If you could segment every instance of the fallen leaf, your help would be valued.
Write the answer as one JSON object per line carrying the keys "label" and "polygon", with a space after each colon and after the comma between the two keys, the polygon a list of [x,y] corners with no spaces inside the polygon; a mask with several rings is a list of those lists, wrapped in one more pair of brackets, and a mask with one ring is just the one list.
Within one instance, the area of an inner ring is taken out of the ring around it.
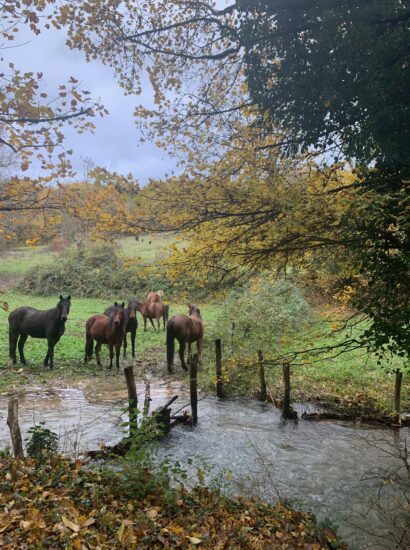
{"label": "fallen leaf", "polygon": [[122,539],[124,534],[125,526],[125,525],[123,521],[120,527],[117,532],[117,537],[120,543],[122,542]]}
{"label": "fallen leaf", "polygon": [[147,512],[147,516],[151,519],[153,519],[158,516],[158,511],[155,509],[151,509]]}
{"label": "fallen leaf", "polygon": [[187,537],[190,541],[191,543],[195,545],[199,545],[202,541],[202,540],[196,537]]}
{"label": "fallen leaf", "polygon": [[72,531],[76,533],[79,532],[80,528],[79,525],[78,525],[74,523],[65,516],[63,514],[61,517],[63,522],[65,526],[72,530]]}
{"label": "fallen leaf", "polygon": [[95,523],[95,518],[89,518],[82,524],[81,528],[82,526],[82,528],[87,527]]}

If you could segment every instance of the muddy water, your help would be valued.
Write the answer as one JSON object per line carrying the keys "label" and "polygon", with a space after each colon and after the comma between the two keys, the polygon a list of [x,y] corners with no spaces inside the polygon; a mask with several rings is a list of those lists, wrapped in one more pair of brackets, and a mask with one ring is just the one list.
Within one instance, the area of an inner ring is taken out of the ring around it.
{"label": "muddy water", "polygon": [[[100,380],[94,385],[89,383],[77,388],[50,388],[46,390],[33,388],[30,392],[19,398],[19,420],[24,439],[29,427],[45,421],[45,426],[59,435],[60,449],[65,453],[76,456],[88,450],[95,449],[102,443],[111,444],[118,442],[122,438],[123,430],[121,425],[126,418],[123,412],[127,405],[127,393],[123,380],[119,381],[117,377],[106,378],[102,384]],[[167,399],[177,394],[181,384],[172,381],[168,382],[158,380],[152,381],[151,396],[151,408],[153,409],[165,403]],[[0,450],[10,444],[10,438],[6,423],[7,413],[7,397],[0,397]],[[143,399],[145,386],[141,383],[138,387],[138,395]]]}
{"label": "muddy water", "polygon": [[[199,402],[199,422],[196,428],[182,427],[175,428],[159,450],[160,456],[170,455],[184,463],[189,458],[194,458],[194,464],[200,466],[204,460],[214,464],[213,477],[230,478],[230,490],[247,495],[257,495],[274,500],[281,496],[317,514],[319,520],[329,519],[339,526],[339,533],[355,548],[383,549],[400,547],[389,541],[390,519],[386,511],[395,507],[397,494],[387,485],[383,490],[377,504],[371,502],[376,496],[381,467],[385,470],[384,475],[400,467],[395,448],[403,443],[404,437],[410,439],[408,430],[402,430],[398,436],[389,430],[332,422],[285,424],[281,421],[279,412],[271,406],[240,399],[229,399],[221,401],[209,397]],[[20,400],[20,416],[23,432],[35,422],[45,421],[47,426],[61,434],[61,448],[67,452],[75,453],[97,447],[100,442],[116,442],[121,436],[121,414],[126,402],[126,393],[119,383],[109,382],[102,386],[64,389],[40,393],[31,393]],[[177,383],[168,383],[159,380],[151,382],[152,409],[162,404],[170,397],[178,393],[180,406],[187,401],[186,394]],[[6,399],[0,398],[0,448],[9,442],[5,421],[7,406]],[[195,468],[187,466],[194,480]],[[139,395],[143,397],[144,389],[140,384]]]}

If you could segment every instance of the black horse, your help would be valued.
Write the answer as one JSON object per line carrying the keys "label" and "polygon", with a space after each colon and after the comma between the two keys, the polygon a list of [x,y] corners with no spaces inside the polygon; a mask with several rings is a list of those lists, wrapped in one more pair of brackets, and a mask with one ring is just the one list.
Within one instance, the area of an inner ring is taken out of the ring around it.
{"label": "black horse", "polygon": [[9,347],[10,357],[15,365],[17,361],[16,354],[17,341],[21,363],[26,365],[23,348],[28,336],[35,338],[46,338],[48,342],[48,350],[44,362],[45,367],[49,364],[51,370],[53,366],[54,348],[65,331],[65,325],[70,309],[71,302],[70,301],[71,297],[64,298],[60,294],[60,300],[55,308],[44,311],[38,310],[27,306],[19,308],[11,312],[8,318],[9,324]]}
{"label": "black horse", "polygon": [[[135,358],[135,347],[136,333],[138,326],[138,321],[136,315],[137,310],[138,302],[134,300],[130,300],[126,312],[126,325],[123,346],[123,354],[124,358],[126,357],[127,341],[127,333],[131,333],[131,337],[132,357]],[[110,306],[104,311],[104,315],[109,316],[114,312],[115,306]]]}

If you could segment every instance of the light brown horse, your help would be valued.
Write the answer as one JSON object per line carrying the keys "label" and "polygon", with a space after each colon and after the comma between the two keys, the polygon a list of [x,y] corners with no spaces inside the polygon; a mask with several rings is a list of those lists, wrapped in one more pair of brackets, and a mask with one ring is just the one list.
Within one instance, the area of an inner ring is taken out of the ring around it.
{"label": "light brown horse", "polygon": [[189,305],[189,310],[188,315],[179,314],[174,316],[168,321],[167,326],[166,347],[167,345],[167,366],[169,374],[173,372],[174,348],[174,339],[176,338],[179,343],[179,354],[182,368],[187,371],[187,366],[184,359],[184,354],[187,342],[188,344],[188,362],[191,362],[191,344],[196,340],[199,360],[201,359],[202,345],[204,330],[204,323],[201,317],[199,308],[194,305]]}
{"label": "light brown horse", "polygon": [[164,294],[162,290],[157,290],[159,291],[150,291],[147,296],[146,301],[149,302],[161,302],[163,294]]}
{"label": "light brown horse", "polygon": [[169,305],[167,305],[162,302],[154,302],[146,301],[145,303],[137,302],[137,309],[141,314],[143,318],[144,322],[144,331],[146,331],[147,319],[149,319],[153,328],[155,329],[153,319],[157,320],[158,331],[160,331],[160,322],[161,316],[163,319],[163,326],[164,332],[169,313]]}
{"label": "light brown horse", "polygon": [[100,352],[102,344],[108,344],[109,348],[110,360],[109,368],[111,369],[113,365],[114,349],[115,346],[117,371],[119,371],[119,361],[121,348],[125,335],[126,313],[124,307],[124,301],[120,306],[116,301],[110,315],[97,314],[89,318],[86,323],[86,327],[85,364],[92,358],[94,340],[96,341],[95,352],[97,361],[97,365],[101,365],[100,356]]}

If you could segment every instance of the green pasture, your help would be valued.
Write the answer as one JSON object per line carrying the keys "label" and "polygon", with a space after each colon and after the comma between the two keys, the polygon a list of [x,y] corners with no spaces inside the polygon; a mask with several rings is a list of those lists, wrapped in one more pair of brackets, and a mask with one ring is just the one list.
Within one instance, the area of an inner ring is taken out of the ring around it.
{"label": "green pasture", "polygon": [[40,246],[32,248],[21,247],[8,251],[0,251],[0,274],[11,274],[22,275],[30,269],[36,266],[50,264],[56,259],[56,254],[51,252],[48,246]]}
{"label": "green pasture", "polygon": [[[47,245],[31,247],[18,247],[14,249],[0,251],[0,274],[11,274],[22,275],[33,267],[51,264],[57,257],[57,253],[51,251]],[[138,241],[133,237],[126,237],[118,240],[119,249],[124,257],[131,258],[136,257],[147,260],[163,259],[164,251],[174,240],[172,236],[154,236],[149,235],[140,237]]]}
{"label": "green pasture", "polygon": [[137,241],[135,237],[126,237],[119,240],[120,249],[123,255],[128,258],[133,258],[137,257],[143,260],[163,260],[167,249],[175,240],[173,236],[169,235],[160,236],[154,235],[147,235],[138,237]]}
{"label": "green pasture", "polygon": [[[358,406],[364,410],[391,410],[394,385],[394,368],[401,365],[398,361],[379,366],[374,356],[362,349],[329,359],[302,360],[301,364],[292,368],[292,395],[294,400],[317,400],[345,410]],[[28,363],[27,367],[13,366],[8,357],[8,312],[0,310],[0,392],[8,392],[13,385],[20,386],[47,382],[69,384],[70,380],[101,376],[102,369],[108,366],[108,351],[103,348],[103,367],[97,367],[94,361],[84,366],[84,325],[89,316],[101,312],[115,300],[127,299],[120,296],[113,295],[111,300],[72,297],[72,307],[66,327],[66,331],[55,350],[55,370],[51,371],[43,366],[43,360],[46,353],[46,342],[29,338],[24,349]],[[257,346],[254,341],[235,336],[232,343],[224,318],[225,304],[222,299],[199,304],[206,326],[203,359],[199,374],[200,387],[205,391],[212,392],[215,384],[214,363],[214,338],[223,337],[223,360],[225,389],[228,395],[255,395],[258,388]],[[328,323],[322,318],[319,311],[315,310],[314,322],[305,333],[288,334],[278,349],[277,335],[269,333],[269,328],[255,321],[256,330],[265,331],[266,341],[273,343],[264,350],[267,359],[294,349],[328,345],[334,341],[330,334]],[[141,374],[144,366],[158,374],[166,375],[165,352],[165,333],[154,331],[149,323],[147,333],[143,332],[142,319],[139,315],[139,328],[137,334],[137,345],[136,372]],[[3,253],[1,257],[0,280],[13,274],[20,275],[33,266],[55,261],[55,256],[44,247],[31,249],[20,248],[13,252]],[[129,257],[137,255],[152,259],[169,242],[167,238],[145,238],[141,242],[131,238],[121,239],[120,244],[124,254]],[[44,297],[23,295],[10,288],[0,298],[9,304],[9,311],[24,305],[28,305],[41,309],[53,308],[59,296]],[[266,377],[269,392],[274,399],[282,395],[282,376],[280,367],[266,364]],[[403,385],[403,409],[410,411],[408,375],[404,375]],[[170,303],[170,315],[187,312],[187,303]],[[175,354],[176,377],[186,377],[179,365],[179,356]],[[132,361],[128,345],[128,361]],[[114,367],[112,375],[117,376]]]}

